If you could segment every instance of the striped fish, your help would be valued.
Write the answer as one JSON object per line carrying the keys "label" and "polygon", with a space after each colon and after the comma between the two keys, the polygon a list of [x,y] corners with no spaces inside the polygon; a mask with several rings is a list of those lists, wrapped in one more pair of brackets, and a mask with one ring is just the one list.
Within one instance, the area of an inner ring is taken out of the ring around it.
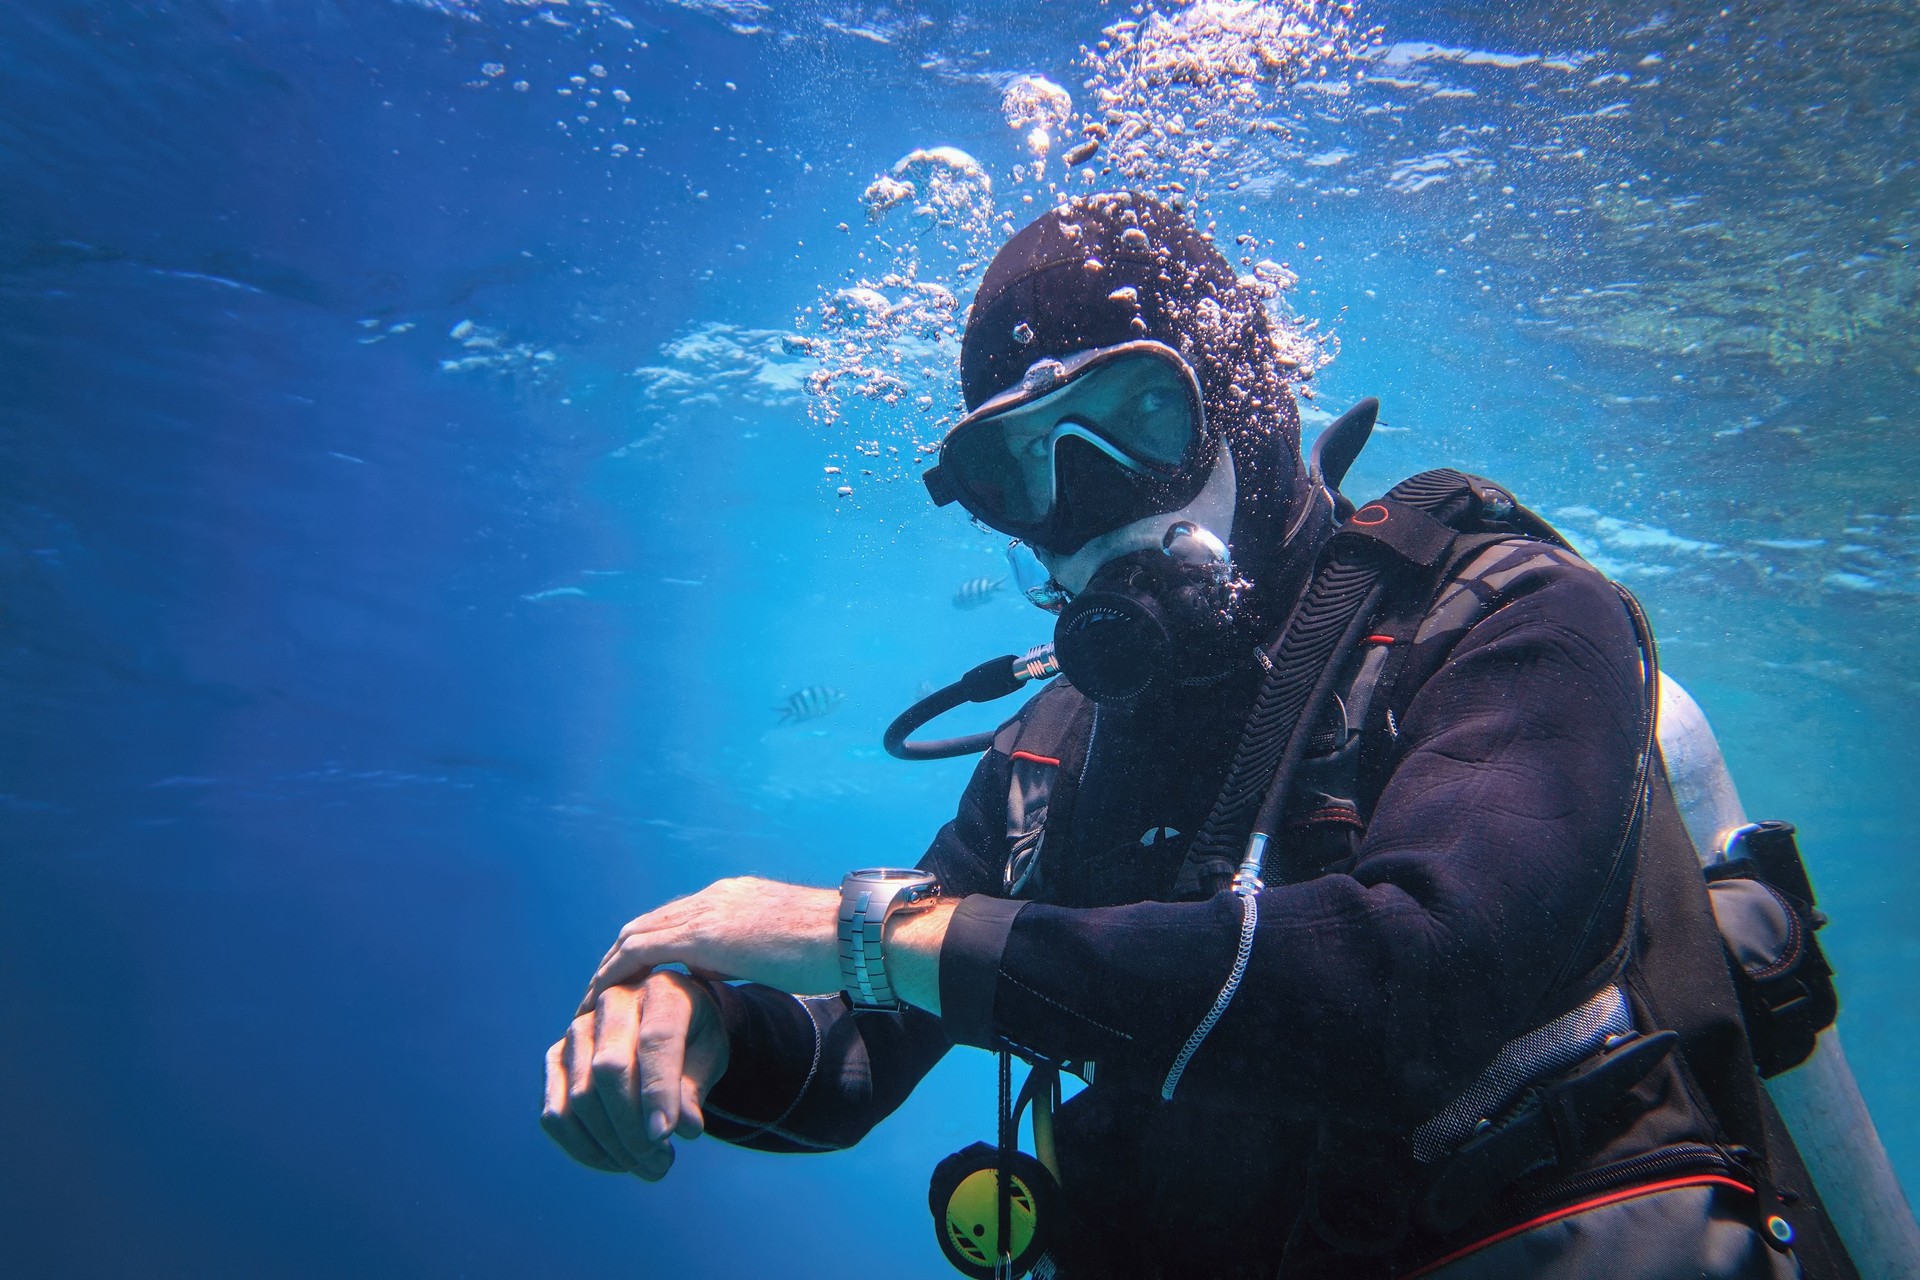
{"label": "striped fish", "polygon": [[824,685],[814,685],[802,689],[789,696],[782,705],[775,708],[779,718],[778,723],[783,725],[801,723],[819,718],[832,712],[847,696],[843,691]]}
{"label": "striped fish", "polygon": [[952,598],[953,607],[965,610],[975,609],[991,602],[1005,583],[1005,579],[996,579],[983,576],[966,582],[959,587]]}

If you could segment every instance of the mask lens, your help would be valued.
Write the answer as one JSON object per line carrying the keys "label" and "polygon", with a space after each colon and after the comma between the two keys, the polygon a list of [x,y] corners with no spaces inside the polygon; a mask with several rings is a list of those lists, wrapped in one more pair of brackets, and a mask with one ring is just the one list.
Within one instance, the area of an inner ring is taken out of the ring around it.
{"label": "mask lens", "polygon": [[1136,461],[1164,469],[1179,466],[1198,436],[1198,411],[1183,370],[1156,356],[1142,355],[1116,360],[1063,391],[1075,398],[1065,414]]}
{"label": "mask lens", "polygon": [[942,449],[942,465],[956,478],[964,503],[980,520],[1019,536],[1037,532],[1053,518],[1060,503],[1095,517],[1096,523],[1111,515],[1116,525],[1144,513],[1129,510],[1104,511],[1112,494],[1080,494],[1060,465],[1060,448],[1068,439],[1090,454],[1105,454],[1104,462],[1128,482],[1117,487],[1131,499],[1147,484],[1168,482],[1193,461],[1202,439],[1204,420],[1194,377],[1176,354],[1155,344],[1142,344],[1090,353],[1064,383],[1043,395],[980,414],[954,428]]}
{"label": "mask lens", "polygon": [[1040,415],[1016,412],[970,424],[952,433],[943,451],[942,466],[951,466],[962,481],[970,510],[991,524],[1023,527],[1043,520],[1052,507],[1053,485],[1051,427]]}

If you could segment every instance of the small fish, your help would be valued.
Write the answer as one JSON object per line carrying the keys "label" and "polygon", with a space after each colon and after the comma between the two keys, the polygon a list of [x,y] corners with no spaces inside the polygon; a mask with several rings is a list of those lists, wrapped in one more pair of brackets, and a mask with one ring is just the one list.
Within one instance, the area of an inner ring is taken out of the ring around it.
{"label": "small fish", "polygon": [[1005,583],[1005,579],[995,579],[983,576],[962,584],[951,599],[954,607],[964,610],[975,609],[991,602]]}
{"label": "small fish", "polygon": [[782,705],[775,708],[781,724],[795,724],[817,719],[830,713],[847,697],[843,691],[824,685],[814,685],[802,689],[790,695]]}

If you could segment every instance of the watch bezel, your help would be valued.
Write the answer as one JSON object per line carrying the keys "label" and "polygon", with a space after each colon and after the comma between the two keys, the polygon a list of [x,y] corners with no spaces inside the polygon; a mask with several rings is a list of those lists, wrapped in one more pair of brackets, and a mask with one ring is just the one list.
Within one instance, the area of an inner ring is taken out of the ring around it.
{"label": "watch bezel", "polygon": [[883,884],[919,881],[925,881],[925,885],[912,885],[903,891],[914,896],[903,901],[896,898],[897,906],[920,901],[930,891],[937,894],[939,887],[938,878],[934,873],[918,869],[883,867],[877,867],[851,871],[843,880],[843,888],[848,881]]}

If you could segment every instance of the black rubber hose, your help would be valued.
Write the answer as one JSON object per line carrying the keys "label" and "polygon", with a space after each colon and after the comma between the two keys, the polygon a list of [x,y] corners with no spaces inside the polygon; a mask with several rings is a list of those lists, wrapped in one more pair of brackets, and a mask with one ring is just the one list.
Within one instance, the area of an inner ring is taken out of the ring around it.
{"label": "black rubber hose", "polygon": [[980,753],[992,745],[993,731],[951,738],[909,742],[908,735],[944,713],[967,702],[991,702],[1018,690],[1023,682],[1014,674],[1019,655],[1007,654],[978,665],[961,678],[912,704],[889,725],[883,737],[883,746],[890,755],[903,760],[933,760]]}

